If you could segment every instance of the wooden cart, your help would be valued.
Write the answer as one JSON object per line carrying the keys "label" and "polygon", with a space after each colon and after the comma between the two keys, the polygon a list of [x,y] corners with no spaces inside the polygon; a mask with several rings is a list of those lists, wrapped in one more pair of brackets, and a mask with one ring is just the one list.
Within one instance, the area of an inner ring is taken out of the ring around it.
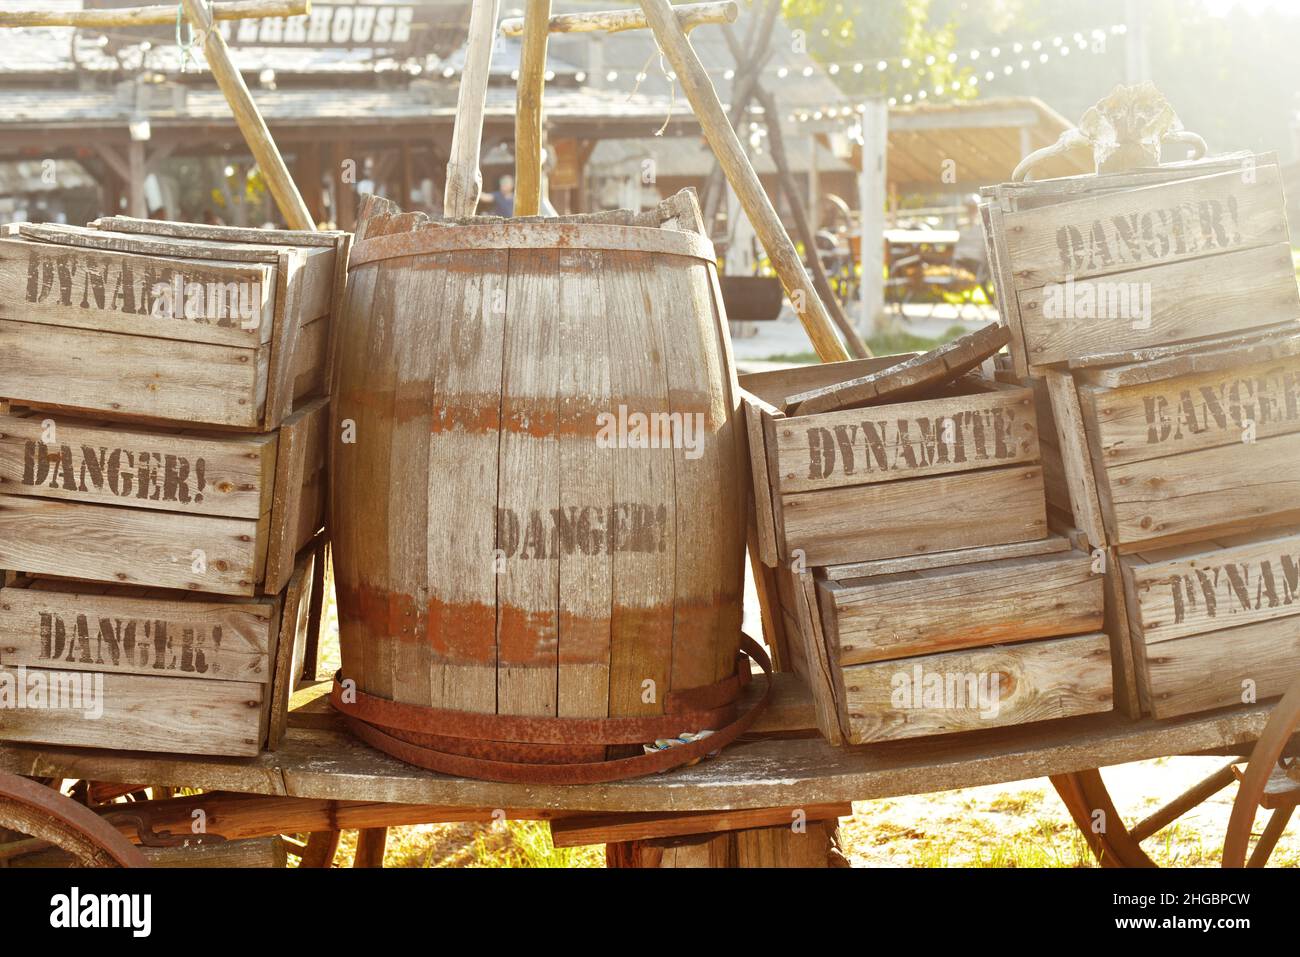
{"label": "wooden cart", "polygon": [[[851,813],[850,802],[1009,782],[1047,775],[1103,866],[1153,866],[1139,844],[1240,777],[1241,783],[1225,845],[1224,866],[1244,864],[1257,807],[1274,812],[1249,859],[1251,866],[1263,866],[1300,800],[1300,782],[1286,774],[1300,748],[1300,681],[1280,702],[1163,721],[1133,721],[1115,713],[950,736],[845,748],[831,746],[816,734],[811,695],[793,674],[777,673],[772,704],[751,734],[716,757],[670,774],[592,786],[509,785],[443,776],[403,764],[364,745],[345,732],[324,699],[325,681],[298,692],[283,747],[254,759],[204,758],[21,745],[0,745],[0,771],[50,782],[73,778],[88,783],[73,790],[94,812],[157,859],[187,841],[205,847],[280,834],[313,834],[300,852],[304,866],[329,866],[341,829],[362,829],[357,864],[380,865],[386,826],[509,819],[548,821],[557,846],[606,843],[611,866],[829,866],[837,862],[834,841],[837,818]],[[1232,763],[1139,822],[1123,822],[1106,790],[1100,767],[1170,755],[1222,755]],[[54,793],[38,812],[15,813],[0,773],[0,826],[19,828],[85,857],[88,831],[58,828],[73,801]],[[150,788],[153,798],[110,804],[112,798]],[[199,796],[157,797],[176,788],[203,789]],[[25,848],[0,844],[0,859]],[[757,677],[747,693],[761,694],[763,680]],[[1250,758],[1243,775],[1234,769]]]}

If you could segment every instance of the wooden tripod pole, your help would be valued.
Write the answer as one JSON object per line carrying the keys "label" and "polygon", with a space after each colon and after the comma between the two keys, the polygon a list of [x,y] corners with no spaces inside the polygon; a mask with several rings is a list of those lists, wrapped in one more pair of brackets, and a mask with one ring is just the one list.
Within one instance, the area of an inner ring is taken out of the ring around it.
{"label": "wooden tripod pole", "polygon": [[214,77],[230,106],[237,124],[261,172],[266,178],[269,190],[290,229],[315,230],[316,226],[298,189],[241,75],[232,62],[224,39],[214,25],[212,15],[201,0],[181,0],[185,15],[196,32],[201,35],[205,57]]}
{"label": "wooden tripod pole", "polygon": [[798,253],[761,184],[723,110],[711,81],[681,28],[668,0],[639,0],[660,47],[671,63],[705,135],[766,251],[818,355],[823,362],[847,360],[849,356],[808,276]]}
{"label": "wooden tripod pole", "polygon": [[444,194],[444,215],[449,218],[463,218],[475,215],[481,191],[480,150],[492,53],[500,0],[473,0],[468,33],[465,63],[458,95],[457,113],[453,133]]}
{"label": "wooden tripod pole", "polygon": [[515,151],[516,164],[514,216],[536,216],[540,210],[542,179],[543,102],[551,0],[527,0],[517,88]]}

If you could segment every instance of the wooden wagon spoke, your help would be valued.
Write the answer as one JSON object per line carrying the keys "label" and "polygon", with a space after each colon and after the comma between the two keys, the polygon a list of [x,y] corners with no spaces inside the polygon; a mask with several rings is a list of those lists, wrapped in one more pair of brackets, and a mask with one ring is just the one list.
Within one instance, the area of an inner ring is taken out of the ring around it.
{"label": "wooden wagon spoke", "polygon": [[1141,821],[1129,831],[1132,836],[1138,843],[1155,834],[1202,803],[1225,788],[1235,780],[1235,763],[1229,763],[1192,787]]}
{"label": "wooden wagon spoke", "polygon": [[1295,804],[1285,807],[1279,808],[1273,812],[1266,827],[1249,859],[1247,866],[1251,868],[1256,868],[1264,866],[1283,833],[1295,809]]}
{"label": "wooden wagon spoke", "polygon": [[[1298,678],[1274,708],[1271,716],[1253,751],[1234,802],[1226,834],[1222,861],[1223,867],[1240,867],[1244,865],[1257,810],[1265,800],[1280,759],[1300,725],[1300,680]],[[1251,866],[1262,866],[1280,834],[1273,834],[1274,820],[1270,820],[1251,860]],[[1284,827],[1290,816],[1290,812],[1274,811],[1273,819],[1279,819],[1278,828]],[[1272,844],[1262,847],[1271,838]]]}

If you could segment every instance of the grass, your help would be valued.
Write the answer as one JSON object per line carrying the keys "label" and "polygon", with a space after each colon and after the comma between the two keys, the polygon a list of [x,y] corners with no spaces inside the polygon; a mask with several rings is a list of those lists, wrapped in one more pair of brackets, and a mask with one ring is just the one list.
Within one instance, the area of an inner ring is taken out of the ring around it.
{"label": "grass", "polygon": [[[892,328],[873,334],[865,340],[868,347],[874,355],[881,356],[913,352],[925,352],[965,334],[970,331],[968,327],[960,325],[953,325],[940,336],[933,338],[916,335],[901,328]],[[804,364],[816,363],[820,360],[813,351],[779,354],[768,357],[765,361]]]}

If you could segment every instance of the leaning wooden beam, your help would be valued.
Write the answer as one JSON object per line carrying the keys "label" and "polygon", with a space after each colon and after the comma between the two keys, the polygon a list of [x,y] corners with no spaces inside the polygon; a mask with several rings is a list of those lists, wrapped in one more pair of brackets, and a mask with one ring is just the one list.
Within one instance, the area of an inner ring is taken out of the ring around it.
{"label": "leaning wooden beam", "polygon": [[499,8],[499,0],[473,0],[467,40],[465,63],[458,94],[456,121],[452,136],[444,196],[444,215],[450,218],[463,218],[475,215],[481,191],[480,146],[495,29]]}
{"label": "leaning wooden beam", "polygon": [[547,24],[552,0],[526,0],[524,36],[521,49],[517,90],[515,141],[516,166],[514,216],[534,216],[539,214],[542,188],[542,118],[548,38]]}
{"label": "leaning wooden beam", "polygon": [[[648,23],[643,12],[636,10],[612,11],[555,15],[548,19],[548,33],[606,32],[611,33],[648,28]],[[688,32],[699,25],[735,22],[740,9],[734,0],[724,2],[710,2],[679,5],[673,8],[683,32]],[[515,17],[502,20],[501,33],[509,38],[524,35],[525,18]]]}
{"label": "leaning wooden beam", "polygon": [[241,75],[231,60],[224,38],[213,27],[213,16],[201,0],[181,0],[187,18],[195,31],[203,37],[204,54],[215,79],[229,104],[235,119],[282,215],[291,229],[315,230],[316,226],[258,109]]}
{"label": "leaning wooden beam", "polygon": [[[0,11],[0,27],[64,26],[89,29],[159,25],[170,25],[176,22],[176,5],[129,7],[113,9],[57,10],[12,10]],[[212,5],[213,18],[217,20],[232,20],[273,17],[290,17],[309,13],[311,8],[310,0],[234,0]]]}
{"label": "leaning wooden beam", "polygon": [[761,184],[725,114],[706,72],[674,16],[668,0],[639,0],[660,47],[671,63],[705,135],[766,251],[818,355],[823,362],[847,360],[849,356],[808,276],[798,253]]}

